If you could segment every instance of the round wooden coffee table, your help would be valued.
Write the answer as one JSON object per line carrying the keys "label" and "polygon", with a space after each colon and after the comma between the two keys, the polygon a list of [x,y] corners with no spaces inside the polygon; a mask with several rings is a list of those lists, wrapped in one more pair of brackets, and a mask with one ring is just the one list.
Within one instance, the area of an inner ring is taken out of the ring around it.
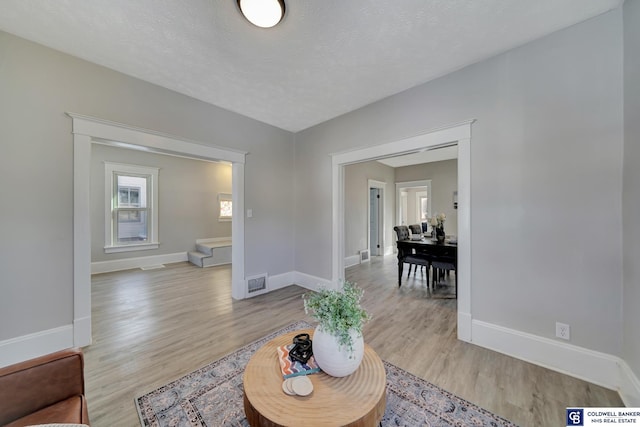
{"label": "round wooden coffee table", "polygon": [[307,376],[313,384],[314,390],[310,395],[305,397],[288,395],[283,392],[282,385],[283,380],[276,349],[279,346],[291,343],[294,336],[302,332],[312,334],[313,330],[303,330],[288,333],[269,341],[254,354],[246,366],[243,379],[244,395],[244,408],[248,422],[252,427],[261,426],[377,426],[384,414],[386,402],[386,374],[382,361],[374,351],[366,344],[362,362],[357,371],[346,377],[338,378],[332,377],[322,372]]}

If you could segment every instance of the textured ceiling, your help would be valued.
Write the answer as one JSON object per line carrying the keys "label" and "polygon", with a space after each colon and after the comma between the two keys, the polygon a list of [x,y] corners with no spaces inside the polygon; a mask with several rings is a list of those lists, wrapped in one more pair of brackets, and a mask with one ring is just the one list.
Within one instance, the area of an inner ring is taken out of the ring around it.
{"label": "textured ceiling", "polygon": [[235,0],[0,0],[0,29],[22,37],[290,131],[299,131],[550,33],[618,7],[623,0],[288,0],[284,20],[275,28],[263,29],[252,26],[239,14]]}

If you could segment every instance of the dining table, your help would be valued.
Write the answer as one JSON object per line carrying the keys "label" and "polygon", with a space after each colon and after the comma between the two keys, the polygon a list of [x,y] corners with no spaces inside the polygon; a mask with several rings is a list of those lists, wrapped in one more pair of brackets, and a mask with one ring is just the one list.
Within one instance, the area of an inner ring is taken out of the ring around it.
{"label": "dining table", "polygon": [[398,275],[398,286],[401,286],[404,263],[416,258],[427,261],[438,260],[446,260],[457,267],[457,241],[449,239],[440,242],[428,236],[429,237],[423,237],[419,240],[406,239],[406,240],[397,240]]}

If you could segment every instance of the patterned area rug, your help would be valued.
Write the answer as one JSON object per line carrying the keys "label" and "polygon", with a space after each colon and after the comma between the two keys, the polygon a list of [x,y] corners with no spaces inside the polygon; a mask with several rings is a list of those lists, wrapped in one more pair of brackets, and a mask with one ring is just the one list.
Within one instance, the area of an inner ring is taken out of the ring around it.
{"label": "patterned area rug", "polygon": [[[286,332],[314,327],[306,322],[297,322],[270,334],[198,370],[135,399],[142,426],[160,427],[177,426],[192,427],[248,426],[244,413],[243,404],[242,378],[244,367],[252,355],[266,342]],[[514,424],[458,397],[389,363],[384,361],[387,377],[387,407],[381,423],[383,427],[392,426],[515,426]]]}

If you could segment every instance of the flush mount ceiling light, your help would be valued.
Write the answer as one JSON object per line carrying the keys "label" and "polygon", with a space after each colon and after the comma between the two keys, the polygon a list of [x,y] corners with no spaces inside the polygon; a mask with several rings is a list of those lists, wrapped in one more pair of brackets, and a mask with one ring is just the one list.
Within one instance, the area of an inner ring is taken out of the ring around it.
{"label": "flush mount ceiling light", "polygon": [[236,0],[242,13],[249,22],[259,27],[266,28],[271,28],[280,22],[284,15],[285,11],[285,7],[284,0]]}

